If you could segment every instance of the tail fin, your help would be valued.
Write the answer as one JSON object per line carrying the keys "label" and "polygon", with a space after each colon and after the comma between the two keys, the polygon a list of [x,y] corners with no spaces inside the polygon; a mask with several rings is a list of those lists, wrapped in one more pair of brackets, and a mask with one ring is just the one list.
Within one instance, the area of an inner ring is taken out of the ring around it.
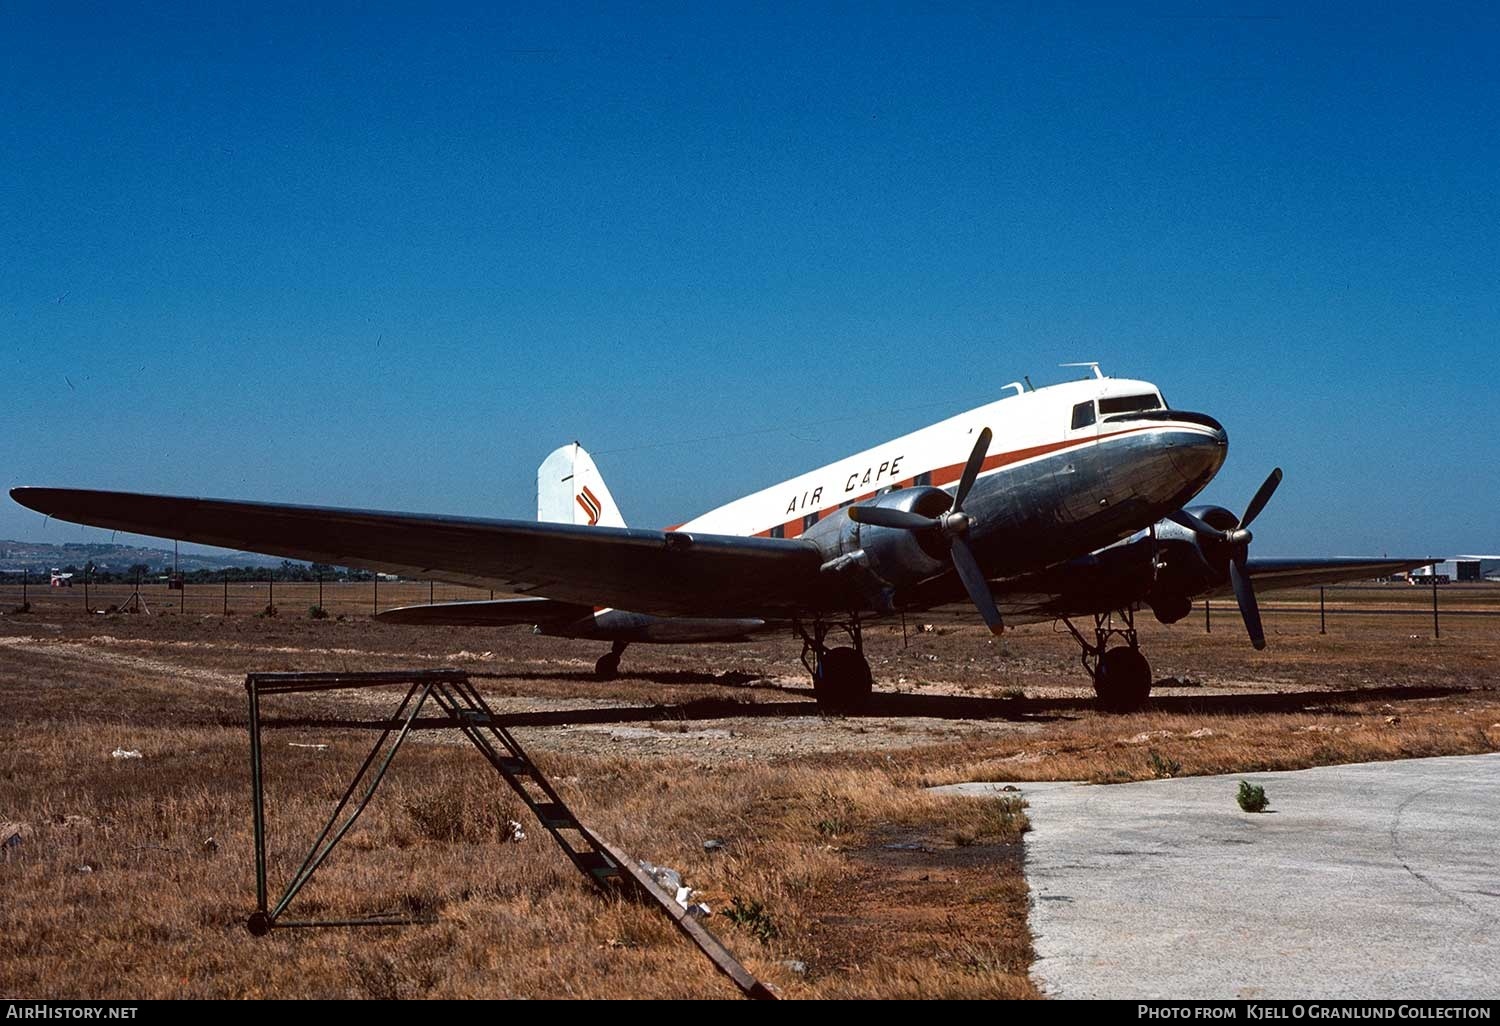
{"label": "tail fin", "polygon": [[554,450],[539,467],[537,481],[537,519],[542,522],[582,524],[625,528],[625,522],[592,458],[576,441]]}

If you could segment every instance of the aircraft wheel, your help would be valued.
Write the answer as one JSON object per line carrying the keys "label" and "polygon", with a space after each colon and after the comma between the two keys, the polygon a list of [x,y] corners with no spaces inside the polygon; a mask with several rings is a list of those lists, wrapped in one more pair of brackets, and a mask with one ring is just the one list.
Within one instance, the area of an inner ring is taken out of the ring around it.
{"label": "aircraft wheel", "polygon": [[1094,686],[1101,708],[1113,712],[1128,712],[1142,708],[1148,697],[1153,683],[1149,662],[1137,649],[1121,645],[1106,652],[1099,665],[1094,678]]}
{"label": "aircraft wheel", "polygon": [[821,655],[814,678],[814,691],[820,711],[839,714],[855,712],[866,704],[872,692],[872,677],[868,663],[861,654],[850,647],[840,647],[829,650]]}
{"label": "aircraft wheel", "polygon": [[620,657],[619,653],[611,652],[600,657],[595,663],[595,674],[599,679],[606,680],[612,679],[618,676]]}

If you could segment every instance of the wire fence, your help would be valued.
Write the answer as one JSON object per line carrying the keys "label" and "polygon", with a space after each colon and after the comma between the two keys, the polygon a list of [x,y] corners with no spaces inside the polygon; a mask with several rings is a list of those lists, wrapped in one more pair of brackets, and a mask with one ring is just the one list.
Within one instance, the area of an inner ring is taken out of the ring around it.
{"label": "wire fence", "polygon": [[174,588],[168,580],[143,579],[141,583],[94,583],[77,574],[66,587],[52,587],[47,579],[0,583],[0,610],[9,612],[27,603],[34,614],[87,616],[119,612],[235,616],[265,615],[273,607],[277,616],[315,618],[319,608],[330,617],[368,617],[375,612],[400,606],[506,597],[502,592],[435,582],[337,581],[313,582],[222,580],[212,583],[187,583]]}
{"label": "wire fence", "polygon": [[[214,583],[187,583],[178,588],[160,578],[143,579],[140,583],[95,583],[78,574],[64,587],[52,587],[46,577],[22,580],[17,574],[0,583],[0,613],[12,613],[23,607],[36,614],[65,617],[105,615],[122,612],[208,616],[265,616],[271,608],[276,616],[298,618],[367,618],[376,612],[404,606],[510,597],[504,592],[437,582],[405,581],[332,581],[314,582],[222,580]],[[1460,623],[1491,625],[1492,618],[1500,617],[1500,583],[1487,582],[1470,584],[1410,585],[1400,583],[1358,584],[1294,589],[1260,595],[1262,618],[1306,629],[1311,621],[1320,633],[1327,633],[1345,617],[1395,618],[1392,626],[1429,632],[1435,636]],[[1242,629],[1232,596],[1198,602],[1198,616],[1203,631]]]}

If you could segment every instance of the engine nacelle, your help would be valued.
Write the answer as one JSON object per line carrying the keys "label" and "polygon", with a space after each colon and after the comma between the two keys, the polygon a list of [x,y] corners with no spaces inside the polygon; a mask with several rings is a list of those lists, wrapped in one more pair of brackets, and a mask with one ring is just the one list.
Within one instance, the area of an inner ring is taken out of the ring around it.
{"label": "engine nacelle", "polygon": [[[946,543],[936,532],[912,531],[855,523],[843,508],[805,532],[803,538],[818,545],[829,568],[850,575],[853,583],[877,608],[888,611],[896,607],[900,593],[952,568]],[[953,501],[951,494],[934,487],[914,487],[881,494],[859,505],[899,509],[932,518],[949,510]]]}
{"label": "engine nacelle", "polygon": [[[1211,541],[1207,543],[1190,529],[1165,519],[1155,525],[1158,564],[1153,585],[1145,598],[1158,620],[1168,624],[1181,620],[1191,612],[1194,596],[1206,593],[1223,584],[1228,578],[1226,557],[1218,552]],[[1238,515],[1220,506],[1196,506],[1187,510],[1216,528],[1232,531],[1238,524]]]}

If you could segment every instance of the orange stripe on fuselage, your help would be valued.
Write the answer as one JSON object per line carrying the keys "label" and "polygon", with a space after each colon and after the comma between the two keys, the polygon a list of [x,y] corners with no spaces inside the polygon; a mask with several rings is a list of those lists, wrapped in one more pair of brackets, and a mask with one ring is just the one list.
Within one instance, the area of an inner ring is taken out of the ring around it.
{"label": "orange stripe on fuselage", "polygon": [[[1124,435],[1162,428],[1161,424],[1150,424],[1094,436],[1064,440],[988,456],[981,465],[981,474],[1040,456]],[[960,481],[966,463],[959,463],[932,469],[931,484],[937,488]],[[816,518],[820,521],[843,507],[866,501],[881,493],[877,490],[843,500],[838,503],[818,510]],[[803,533],[803,517],[780,524],[785,538],[795,538]],[[754,533],[752,537],[771,537],[774,526]],[[911,487],[916,483],[914,477],[895,484],[895,488]]]}

